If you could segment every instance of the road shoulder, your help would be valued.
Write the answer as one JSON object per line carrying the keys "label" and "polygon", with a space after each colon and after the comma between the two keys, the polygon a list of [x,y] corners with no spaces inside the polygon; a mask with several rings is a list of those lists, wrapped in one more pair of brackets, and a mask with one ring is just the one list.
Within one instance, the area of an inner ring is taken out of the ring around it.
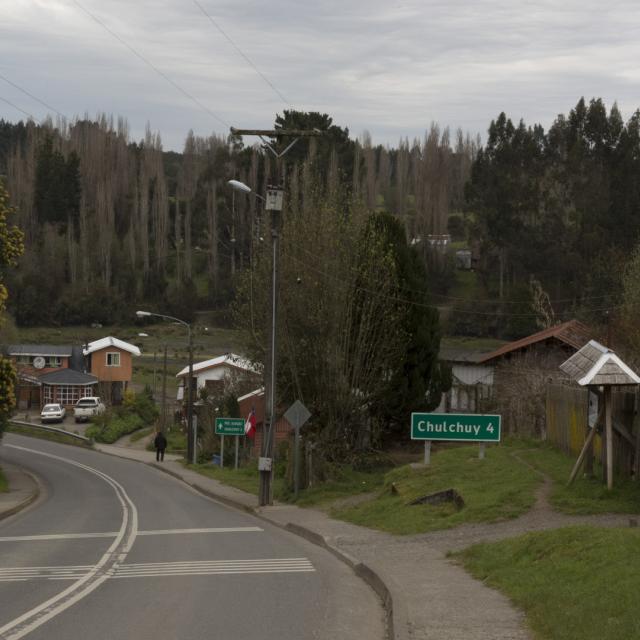
{"label": "road shoulder", "polygon": [[8,481],[9,491],[5,493],[0,493],[0,520],[11,516],[21,511],[33,503],[40,496],[40,487],[39,483],[33,474],[19,467],[4,463],[2,465],[3,472]]}

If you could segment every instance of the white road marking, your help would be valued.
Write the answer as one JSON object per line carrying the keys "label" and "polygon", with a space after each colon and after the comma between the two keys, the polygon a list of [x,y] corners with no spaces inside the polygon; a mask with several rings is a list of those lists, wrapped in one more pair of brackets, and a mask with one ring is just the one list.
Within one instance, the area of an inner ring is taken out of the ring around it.
{"label": "white road marking", "polygon": [[124,489],[117,481],[106,474],[92,467],[67,458],[20,446],[8,444],[4,446],[60,461],[82,469],[99,477],[112,487],[122,508],[122,522],[115,539],[100,560],[75,582],[61,592],[0,628],[0,637],[4,640],[18,640],[93,592],[99,586],[109,577],[108,572],[124,561],[134,542],[138,531],[138,516],[136,508]]}
{"label": "white road marking", "polygon": [[[315,568],[307,558],[273,558],[271,559],[249,559],[144,563],[136,563],[117,565],[108,570],[106,578],[160,577],[206,575],[315,572]],[[77,566],[23,567],[5,568],[0,570],[0,582],[36,580],[73,580],[83,577],[93,566]]]}
{"label": "white road marking", "polygon": [[[81,539],[86,538],[103,538],[116,537],[119,532],[97,532],[95,533],[76,533],[10,536],[0,537],[0,542],[22,542]],[[259,527],[220,527],[216,528],[169,529],[161,530],[141,530],[137,532],[137,536],[168,535],[181,535],[215,533],[262,532],[265,530]]]}

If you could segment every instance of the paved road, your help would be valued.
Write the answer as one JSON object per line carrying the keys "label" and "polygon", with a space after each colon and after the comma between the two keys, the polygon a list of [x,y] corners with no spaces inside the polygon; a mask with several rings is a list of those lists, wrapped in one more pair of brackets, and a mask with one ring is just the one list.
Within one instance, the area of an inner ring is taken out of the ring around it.
{"label": "paved road", "polygon": [[147,466],[91,451],[8,434],[0,447],[0,460],[26,467],[43,480],[43,496],[27,510],[0,523],[0,639],[13,640],[28,636],[29,640],[108,639],[114,638],[199,640],[210,637],[240,640],[331,638],[383,638],[382,608],[372,592],[333,556],[291,534],[205,498],[178,481]]}

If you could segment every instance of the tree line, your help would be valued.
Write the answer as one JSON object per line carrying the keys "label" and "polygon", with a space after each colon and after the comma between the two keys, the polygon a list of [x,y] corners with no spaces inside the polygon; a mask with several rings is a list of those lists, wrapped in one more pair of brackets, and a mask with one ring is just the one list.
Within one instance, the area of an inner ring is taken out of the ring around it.
{"label": "tree line", "polygon": [[163,151],[160,135],[149,130],[141,142],[131,142],[126,121],[103,116],[93,121],[85,119],[37,125],[30,121],[13,125],[0,120],[0,173],[4,173],[26,240],[26,251],[14,280],[11,310],[19,324],[114,322],[143,300],[188,315],[198,308],[217,309],[223,314],[233,296],[235,275],[248,265],[252,229],[256,232],[262,216],[258,201],[231,192],[226,183],[230,178],[240,179],[261,194],[268,181],[284,181],[290,203],[299,194],[308,200],[310,190],[342,194],[343,203],[354,197],[370,210],[389,210],[401,221],[408,237],[446,232],[449,210],[462,207],[464,185],[479,143],[458,132],[452,146],[449,132],[433,125],[422,141],[402,141],[396,149],[372,145],[370,139],[354,140],[327,115],[290,111],[277,118],[275,127],[318,127],[328,133],[316,142],[299,141],[288,155],[276,162],[263,146],[246,146],[240,139],[227,136],[199,137],[188,133],[182,154]]}

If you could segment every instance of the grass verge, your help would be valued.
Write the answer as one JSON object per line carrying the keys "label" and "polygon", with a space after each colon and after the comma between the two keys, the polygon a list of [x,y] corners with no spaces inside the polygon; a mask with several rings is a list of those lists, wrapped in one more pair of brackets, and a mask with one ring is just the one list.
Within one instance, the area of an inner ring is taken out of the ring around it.
{"label": "grass verge", "polygon": [[130,437],[130,442],[136,442],[149,435],[154,431],[153,427],[146,427],[132,433]]}
{"label": "grass verge", "polygon": [[[300,492],[297,500],[287,485],[284,478],[275,476],[274,496],[278,501],[294,503],[303,507],[328,507],[337,500],[372,491],[382,485],[384,478],[384,473],[368,473],[355,471],[348,467],[334,467],[331,478],[324,482]],[[210,464],[202,464],[189,467],[204,475],[215,479],[223,483],[253,494],[258,495],[259,477],[256,462],[248,466],[240,467],[237,471],[230,467],[221,468]]]}
{"label": "grass verge", "polygon": [[38,429],[37,427],[30,428],[9,423],[5,431],[30,437],[32,437],[64,444],[68,444],[81,447],[89,448],[93,447],[90,443],[65,435]]}
{"label": "grass verge", "polygon": [[[492,522],[516,517],[527,511],[535,502],[535,491],[540,481],[539,475],[513,458],[509,449],[505,447],[487,447],[485,460],[478,459],[478,447],[457,447],[439,450],[433,456],[429,467],[416,469],[406,466],[395,469],[385,475],[383,487],[375,499],[349,507],[331,509],[332,516],[360,525],[399,534],[413,534],[453,527],[466,522]],[[463,498],[465,505],[460,510],[450,503],[438,505],[408,505],[410,501],[421,496],[444,490],[454,488]]]}
{"label": "grass verge", "polygon": [[9,491],[8,490],[8,483],[4,474],[3,473],[1,467],[0,469],[0,493]]}
{"label": "grass verge", "polygon": [[476,545],[464,551],[452,554],[473,576],[504,593],[525,612],[528,623],[540,639],[548,640],[620,640],[640,637],[640,618],[638,612],[640,585],[640,533],[637,529],[605,529],[589,527],[572,527],[545,532],[534,533],[501,542]]}
{"label": "grass verge", "polygon": [[[640,486],[633,481],[617,477],[614,482],[614,489],[609,492],[602,480],[602,472],[599,466],[595,469],[595,477],[589,478],[579,475],[571,486],[566,485],[575,460],[548,444],[532,443],[531,447],[518,452],[518,456],[544,473],[552,479],[553,485],[550,502],[554,508],[564,513],[581,515],[607,513],[640,513]],[[522,447],[523,443],[515,442],[515,446]]]}

